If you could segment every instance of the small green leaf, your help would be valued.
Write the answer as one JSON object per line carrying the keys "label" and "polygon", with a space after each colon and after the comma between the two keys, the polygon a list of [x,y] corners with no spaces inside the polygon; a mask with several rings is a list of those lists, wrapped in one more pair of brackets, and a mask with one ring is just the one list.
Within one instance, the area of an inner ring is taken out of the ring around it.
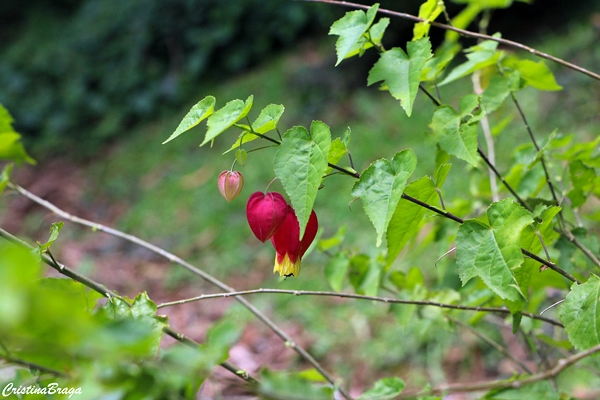
{"label": "small green leaf", "polygon": [[387,377],[377,381],[372,388],[368,390],[361,395],[358,400],[390,400],[394,398],[400,394],[406,386],[403,380],[397,377]]}
{"label": "small green leaf", "polygon": [[339,37],[336,43],[336,48],[337,58],[336,67],[344,59],[346,58],[367,31],[373,22],[376,16],[379,4],[374,4],[366,13],[361,10],[347,12],[345,16],[333,23],[328,35],[338,35]]}
{"label": "small green leaf", "polygon": [[329,284],[334,291],[339,292],[341,291],[343,281],[350,265],[350,260],[345,253],[337,253],[327,264],[325,268],[325,276]]}
{"label": "small green leaf", "polygon": [[7,132],[0,132],[0,160],[15,161],[19,166],[22,162],[26,162],[32,165],[36,165],[36,161],[28,155],[24,147],[20,141],[21,135],[13,131]]}
{"label": "small green leaf", "polygon": [[[477,122],[481,117],[483,112],[479,113],[476,117],[470,114],[473,110],[467,111],[467,105],[471,106],[474,104],[471,96],[465,96],[461,101],[461,114],[457,113],[450,105],[442,105],[435,110],[430,126],[433,132],[434,139],[438,142],[441,148],[448,153],[466,161],[476,167],[478,162]],[[464,122],[466,118],[468,122]]]}
{"label": "small green leaf", "polygon": [[246,116],[252,107],[253,101],[253,97],[252,95],[248,97],[245,103],[241,100],[237,99],[229,102],[222,108],[217,111],[210,116],[207,123],[208,130],[203,141],[200,145],[201,146],[212,140],[221,133]]}
{"label": "small green leaf", "polygon": [[548,380],[537,382],[520,387],[514,388],[508,388],[494,389],[489,392],[479,400],[515,400],[534,399],[555,400],[559,400],[563,399],[559,391],[556,391]]}
{"label": "small green leaf", "polygon": [[[331,142],[331,145],[329,149],[328,156],[328,164],[336,165],[339,160],[347,153],[346,147],[340,138],[336,138],[335,140]],[[329,174],[332,170],[332,167],[328,167],[325,174]]]}
{"label": "small green leaf", "polygon": [[214,107],[216,100],[213,96],[208,96],[192,107],[180,123],[176,130],[172,133],[170,137],[161,144],[164,144],[174,139],[184,132],[192,128],[213,113]]}
{"label": "small green leaf", "polygon": [[456,252],[457,264],[460,278],[464,286],[472,277],[479,276],[487,286],[502,298],[514,301],[524,297],[515,278],[513,271],[522,264],[524,260],[520,245],[521,232],[528,225],[534,222],[530,213],[525,209],[510,199],[506,199],[492,204],[486,211],[490,226],[474,219],[465,221],[459,229],[456,239]]}
{"label": "small green leaf", "polygon": [[522,78],[530,85],[540,90],[555,91],[562,90],[561,86],[557,84],[555,79],[552,73],[546,65],[543,60],[537,63],[530,60],[520,60],[512,66],[519,71]]}
{"label": "small green leaf", "polygon": [[38,249],[39,252],[41,253],[50,248],[50,247],[56,240],[64,224],[61,220],[60,222],[53,223],[51,226],[50,232],[50,236],[48,240],[45,244],[39,244]]}
{"label": "small green leaf", "polygon": [[401,105],[409,117],[411,115],[412,109],[418,90],[421,76],[426,60],[432,57],[431,48],[431,44],[428,37],[407,43],[407,54],[400,48],[394,48],[382,54],[380,58],[369,72],[368,81],[368,86],[381,80],[386,85],[393,97],[401,101]]}
{"label": "small green leaf", "polygon": [[599,305],[600,293],[600,280],[597,275],[592,274],[586,283],[579,285],[576,283],[573,284],[570,292],[561,306],[560,319],[563,323],[569,340],[577,350],[585,350],[593,346],[600,344],[600,309]]}
{"label": "small green leaf", "polygon": [[8,163],[3,169],[1,174],[0,177],[0,197],[8,184],[10,180],[10,176],[12,172],[14,165],[13,163]]}
{"label": "small green leaf", "polygon": [[426,61],[422,72],[421,81],[431,81],[436,80],[439,75],[443,72],[449,63],[462,48],[458,43],[453,43],[445,42],[435,50],[434,56]]}
{"label": "small green leaf", "polygon": [[327,158],[331,142],[331,134],[328,126],[320,121],[312,121],[310,133],[303,127],[293,127],[285,133],[281,144],[276,155],[274,165],[275,174],[279,178],[291,201],[300,225],[300,237],[303,236],[323,176],[327,168]]}
{"label": "small green leaf", "polygon": [[426,0],[420,7],[418,17],[428,20],[424,22],[417,22],[413,29],[413,40],[416,40],[428,35],[430,26],[430,22],[435,20],[444,10],[444,3],[437,0]]}
{"label": "small green leaf", "polygon": [[263,134],[267,132],[276,128],[283,113],[286,108],[282,105],[271,104],[262,109],[257,119],[253,122],[252,127],[254,131]]}
{"label": "small green leaf", "polygon": [[438,86],[442,86],[470,74],[475,71],[495,64],[501,55],[501,52],[496,51],[499,42],[488,40],[470,48],[464,51],[468,53],[467,56],[468,61],[454,68],[448,75]]}
{"label": "small green leaf", "polygon": [[146,318],[154,319],[157,309],[156,305],[148,296],[146,292],[142,292],[136,296],[133,303],[131,308],[132,314],[135,318],[148,317]]}
{"label": "small green leaf", "polygon": [[351,195],[362,198],[364,208],[371,221],[375,227],[378,235],[376,245],[379,246],[386,232],[391,219],[409,178],[416,166],[416,157],[411,149],[406,149],[399,152],[393,157],[391,163],[387,160],[383,159],[374,162],[362,173],[360,179],[354,184]]}

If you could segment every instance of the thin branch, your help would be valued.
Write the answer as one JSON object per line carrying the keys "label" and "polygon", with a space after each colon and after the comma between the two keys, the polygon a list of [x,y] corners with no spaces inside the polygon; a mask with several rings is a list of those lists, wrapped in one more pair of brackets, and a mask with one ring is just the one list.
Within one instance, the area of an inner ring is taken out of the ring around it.
{"label": "thin branch", "polygon": [[[108,299],[115,298],[119,298],[128,305],[131,306],[130,302],[120,296],[115,292],[108,289],[103,285],[87,277],[80,274],[64,265],[59,263],[52,257],[42,253],[42,261],[62,274],[76,281],[101,294]],[[177,340],[191,347],[197,348],[200,344],[191,339],[169,326],[163,327],[163,332]],[[257,383],[258,380],[230,362],[226,361],[220,364],[220,365],[250,383]],[[0,229],[0,236],[15,245],[19,246],[28,250],[33,251],[33,247],[1,228]],[[42,371],[58,374],[63,374],[59,372],[47,369]]]}
{"label": "thin branch", "polygon": [[493,340],[477,330],[461,321],[449,315],[445,315],[445,317],[454,323],[460,326],[479,338],[489,344],[508,358],[520,366],[522,370],[528,373],[528,374],[532,374],[532,371],[522,362],[512,355],[509,351],[499,344]]}
{"label": "thin branch", "polygon": [[[208,294],[186,299],[165,303],[158,305],[157,308],[161,308],[209,299],[220,298],[224,298],[236,296],[242,296],[254,294],[263,294],[267,293],[274,294],[284,294],[298,296],[325,296],[366,300],[394,304],[430,306],[459,310],[465,310],[479,312],[492,312],[506,314],[510,314],[510,310],[503,308],[487,307],[469,306],[441,303],[423,300],[409,300],[345,293],[318,291],[292,290],[261,288],[259,289],[222,293]],[[522,315],[532,319],[540,320],[559,327],[564,327],[561,323],[557,321],[531,313],[523,313]]]}
{"label": "thin branch", "polygon": [[463,384],[449,384],[441,385],[433,389],[417,392],[400,394],[396,399],[410,399],[418,396],[422,397],[427,396],[436,396],[445,395],[451,393],[485,391],[494,389],[507,388],[519,388],[529,384],[556,377],[567,368],[575,364],[581,360],[593,354],[600,352],[600,345],[597,345],[587,350],[580,352],[564,359],[560,359],[553,368],[544,372],[532,375],[526,378],[511,380],[502,380]]}
{"label": "thin branch", "polygon": [[[517,48],[539,57],[552,61],[568,68],[584,74],[600,81],[600,75],[581,67],[556,57],[527,46],[520,43],[498,37],[491,36],[461,29],[442,23],[431,21],[408,14],[379,8],[378,13],[394,16],[418,22],[427,22],[432,26],[439,28],[456,32],[463,36],[486,40],[494,41],[504,45]],[[345,6],[353,8],[358,8],[368,10],[370,6],[343,1],[329,0],[297,0],[299,1],[325,3]]]}
{"label": "thin branch", "polygon": [[[96,231],[100,231],[128,241],[153,252],[187,269],[222,290],[229,292],[235,292],[235,289],[229,286],[202,270],[197,268],[175,255],[159,247],[134,236],[106,226],[98,223],[74,216],[57,207],[53,204],[47,201],[42,199],[13,182],[9,182],[9,187],[26,197],[53,212],[61,217],[74,223],[89,227]],[[274,332],[290,347],[317,370],[329,383],[337,387],[337,389],[346,399],[350,400],[351,398],[341,386],[337,386],[334,378],[322,367],[318,361],[303,348],[296,343],[292,338],[258,309],[246,300],[240,297],[234,298],[245,307]]]}

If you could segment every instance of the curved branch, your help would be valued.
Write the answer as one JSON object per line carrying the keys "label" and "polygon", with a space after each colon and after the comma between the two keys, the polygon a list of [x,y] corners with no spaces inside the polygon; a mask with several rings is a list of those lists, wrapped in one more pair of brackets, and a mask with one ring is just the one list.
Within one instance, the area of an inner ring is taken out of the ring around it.
{"label": "curved branch", "polygon": [[[70,214],[51,203],[37,196],[18,185],[9,181],[9,187],[15,190],[19,193],[63,218],[77,224],[89,227],[96,231],[100,231],[128,241],[146,249],[165,258],[171,262],[175,263],[187,269],[222,290],[229,292],[235,292],[235,289],[227,285],[206,272],[193,266],[179,257],[161,248],[132,235],[120,231],[101,224],[90,221]],[[296,343],[291,337],[259,310],[245,299],[237,296],[234,298],[239,302],[275,333],[290,347],[309,363],[332,385],[336,386],[337,390],[348,400],[352,399],[341,386],[337,385],[333,377],[322,367],[318,361],[303,348]]]}
{"label": "curved branch", "polygon": [[[417,22],[427,22],[432,26],[443,29],[456,32],[463,36],[486,40],[496,41],[501,44],[522,50],[539,57],[549,60],[573,70],[584,74],[592,78],[600,81],[600,75],[581,67],[556,57],[527,46],[517,42],[461,29],[445,24],[431,21],[408,14],[379,8],[378,13],[384,14],[411,20]],[[331,0],[296,0],[299,1],[325,3],[339,5],[368,10],[370,6],[343,1]]]}
{"label": "curved branch", "polygon": [[[326,296],[367,300],[393,304],[431,306],[450,309],[474,311],[479,312],[493,312],[506,314],[510,314],[510,310],[505,308],[485,307],[457,305],[421,300],[408,300],[371,296],[347,293],[343,293],[320,291],[294,290],[259,288],[261,289],[203,295],[192,298],[175,301],[161,304],[156,307],[162,308],[191,302],[217,298],[223,298],[235,296],[241,296],[260,293],[285,294],[299,296],[305,295],[314,296]],[[535,314],[525,312],[521,315],[534,319],[540,320],[559,327],[564,327],[560,322]]]}

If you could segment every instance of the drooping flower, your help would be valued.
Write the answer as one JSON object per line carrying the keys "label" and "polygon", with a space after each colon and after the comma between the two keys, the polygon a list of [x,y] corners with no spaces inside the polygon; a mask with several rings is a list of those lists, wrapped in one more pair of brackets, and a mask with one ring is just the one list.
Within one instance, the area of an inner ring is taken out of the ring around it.
{"label": "drooping flower", "polygon": [[237,171],[223,171],[218,178],[218,188],[222,196],[229,202],[238,196],[241,191],[243,187],[244,181],[243,177],[241,173]]}
{"label": "drooping flower", "polygon": [[287,277],[293,275],[297,277],[301,269],[301,259],[314,239],[318,229],[318,221],[314,210],[312,211],[302,240],[299,239],[300,233],[299,223],[294,210],[290,205],[285,221],[279,230],[275,232],[271,240],[277,254],[275,260],[274,273],[279,272],[280,276]]}
{"label": "drooping flower", "polygon": [[289,206],[281,194],[276,192],[270,192],[266,193],[260,192],[255,192],[249,198],[246,209],[247,219],[251,229],[255,236],[263,243],[272,237],[275,233],[283,225],[287,215]]}

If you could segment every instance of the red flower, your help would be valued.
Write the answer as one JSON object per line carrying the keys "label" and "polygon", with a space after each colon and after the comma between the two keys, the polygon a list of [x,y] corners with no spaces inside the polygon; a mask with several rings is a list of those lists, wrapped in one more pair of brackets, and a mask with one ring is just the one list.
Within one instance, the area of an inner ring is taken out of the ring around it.
{"label": "red flower", "polygon": [[246,209],[248,222],[255,236],[263,243],[272,237],[275,233],[283,225],[288,213],[288,205],[282,195],[276,192],[262,193],[264,192],[255,192],[249,198]]}
{"label": "red flower", "polygon": [[318,221],[314,210],[312,211],[302,240],[299,239],[300,233],[299,223],[294,210],[291,206],[288,206],[288,211],[285,221],[279,230],[271,237],[271,241],[277,252],[275,263],[274,272],[279,272],[280,276],[287,277],[293,275],[297,277],[300,272],[301,266],[301,258],[315,238],[318,228]]}
{"label": "red flower", "polygon": [[244,181],[243,177],[241,173],[237,171],[223,171],[218,178],[218,188],[223,197],[229,202],[238,196],[241,191],[243,187]]}

